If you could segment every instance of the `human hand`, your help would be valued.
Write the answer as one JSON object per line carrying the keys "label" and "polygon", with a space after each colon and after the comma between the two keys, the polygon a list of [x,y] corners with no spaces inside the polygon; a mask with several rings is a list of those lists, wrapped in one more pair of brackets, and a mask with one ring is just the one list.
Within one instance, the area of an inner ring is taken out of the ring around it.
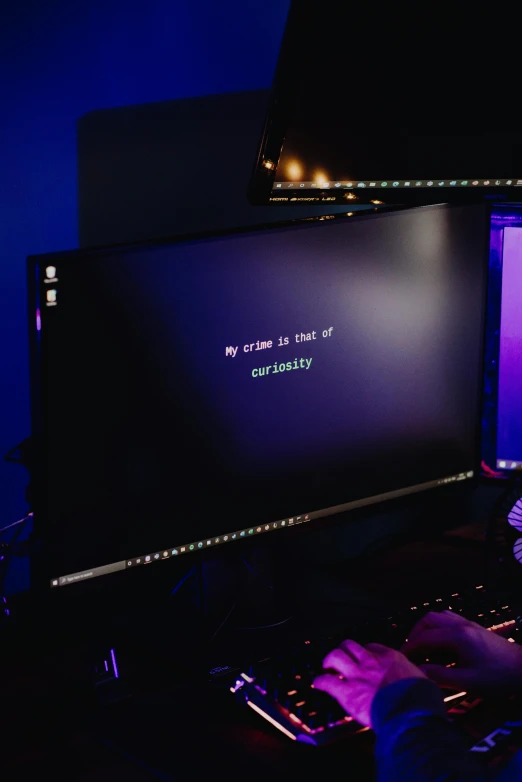
{"label": "human hand", "polygon": [[439,652],[449,653],[456,664],[452,667],[428,663],[420,665],[421,669],[438,685],[458,689],[470,690],[477,694],[502,694],[517,687],[522,687],[522,647],[450,611],[445,611],[440,613],[429,613],[415,625],[409,636],[408,642],[402,648],[403,653],[410,659],[419,661]]}
{"label": "human hand", "polygon": [[323,662],[323,668],[332,670],[337,673],[323,673],[315,679],[313,687],[331,695],[352,716],[362,725],[371,727],[371,708],[374,697],[381,688],[398,680],[410,678],[426,678],[424,673],[401,653],[376,643],[368,644],[365,648],[354,641],[346,640],[326,656]]}

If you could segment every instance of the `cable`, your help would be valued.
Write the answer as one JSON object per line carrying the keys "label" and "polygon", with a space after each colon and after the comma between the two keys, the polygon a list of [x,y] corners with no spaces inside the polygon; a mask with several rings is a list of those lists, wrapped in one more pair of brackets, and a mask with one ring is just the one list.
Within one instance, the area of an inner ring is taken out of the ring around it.
{"label": "cable", "polygon": [[28,519],[33,517],[33,512],[30,512],[28,515],[23,518],[16,521],[0,529],[0,534],[18,525],[22,524],[28,520]]}
{"label": "cable", "polygon": [[247,561],[243,556],[241,559],[241,561],[250,572],[260,580],[270,589],[274,591],[276,588],[272,585],[257,571]]}
{"label": "cable", "polygon": [[267,625],[262,626],[246,627],[234,627],[234,630],[243,631],[249,631],[267,629],[283,625],[285,624],[293,618],[293,616],[290,616],[285,619],[279,622]]}
{"label": "cable", "polygon": [[[14,523],[8,527],[18,526],[8,544],[5,544],[5,551],[0,558],[0,597],[6,605],[6,600],[4,594],[5,583],[8,575],[9,569],[14,553],[14,547],[18,539],[24,528],[23,522],[27,521],[32,515],[32,513],[25,518]],[[5,605],[2,610],[5,616],[9,616],[10,612],[8,608]]]}
{"label": "cable", "polygon": [[237,601],[235,601],[231,608],[223,620],[210,638],[207,644],[210,644],[216,637],[231,616],[237,605]]}
{"label": "cable", "polygon": [[191,575],[193,575],[195,571],[195,567],[192,567],[182,578],[180,581],[173,589],[170,596],[174,596],[188,579]]}
{"label": "cable", "polygon": [[27,438],[10,449],[5,455],[4,460],[9,463],[14,463],[27,466],[27,457],[32,444],[31,438]]}
{"label": "cable", "polygon": [[481,468],[487,477],[494,478],[504,478],[506,477],[503,472],[496,471],[489,467],[484,460],[481,463]]}

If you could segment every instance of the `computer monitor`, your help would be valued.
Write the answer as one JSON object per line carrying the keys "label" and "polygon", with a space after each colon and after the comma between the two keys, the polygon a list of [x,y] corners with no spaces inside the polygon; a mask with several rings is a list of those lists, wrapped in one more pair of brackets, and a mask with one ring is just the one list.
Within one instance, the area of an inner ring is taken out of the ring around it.
{"label": "computer monitor", "polygon": [[490,239],[484,405],[483,428],[483,475],[492,478],[513,477],[514,471],[522,471],[522,230],[522,204],[506,206],[494,205],[490,217]]}
{"label": "computer monitor", "polygon": [[510,109],[512,80],[519,71],[517,47],[507,44],[501,30],[506,21],[487,4],[465,3],[456,14],[454,5],[425,1],[402,10],[390,2],[348,2],[341,0],[325,3],[294,0],[291,5],[273,85],[272,98],[250,188],[252,202],[294,205],[301,203],[427,203],[480,200],[488,196],[521,198],[517,189],[522,186],[522,130],[516,113]]}
{"label": "computer monitor", "polygon": [[60,588],[103,575],[193,556],[269,536],[289,536],[339,513],[473,479],[479,464],[480,382],[482,375],[483,319],[487,251],[485,208],[439,206],[350,218],[314,219],[221,235],[175,239],[172,243],[126,246],[29,258],[34,433],[38,451],[35,480],[35,530],[47,585]]}

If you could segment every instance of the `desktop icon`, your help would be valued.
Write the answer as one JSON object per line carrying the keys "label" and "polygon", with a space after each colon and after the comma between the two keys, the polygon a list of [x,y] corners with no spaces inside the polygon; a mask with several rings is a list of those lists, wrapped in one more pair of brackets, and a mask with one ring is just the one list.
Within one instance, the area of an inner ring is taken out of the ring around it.
{"label": "desktop icon", "polygon": [[225,543],[228,539],[228,535],[226,535],[223,537],[223,541],[225,541]]}
{"label": "desktop icon", "polygon": [[235,532],[234,534],[231,535],[233,536],[231,536],[233,540],[236,539],[237,535]]}
{"label": "desktop icon", "polygon": [[363,182],[359,182],[357,186],[359,188],[365,188],[366,186],[367,185]]}
{"label": "desktop icon", "polygon": [[490,184],[490,180],[485,180],[484,183],[485,187],[486,186]]}
{"label": "desktop icon", "polygon": [[127,563],[127,566],[131,566],[132,565],[132,561],[129,560]]}
{"label": "desktop icon", "polygon": [[465,186],[469,183],[468,182],[467,180],[463,180],[462,182],[461,180],[461,186]]}
{"label": "desktop icon", "polygon": [[186,549],[186,547],[181,547],[180,550],[181,553],[184,553]]}
{"label": "desktop icon", "polygon": [[262,531],[261,528],[262,527],[258,527],[256,530],[256,532],[260,533]]}
{"label": "desktop icon", "polygon": [[198,544],[198,548],[201,549],[203,546],[203,542],[199,542]]}
{"label": "desktop icon", "polygon": [[499,463],[498,465],[500,469],[504,469],[508,466],[507,465],[505,461],[499,461]]}
{"label": "desktop icon", "polygon": [[58,586],[58,579],[57,581],[56,579],[52,581],[52,586]]}
{"label": "desktop icon", "polygon": [[277,522],[275,523],[273,523],[273,528],[277,528],[278,524],[277,526]]}
{"label": "desktop icon", "polygon": [[276,188],[281,188],[282,186],[282,184],[281,183],[277,183],[276,186]]}
{"label": "desktop icon", "polygon": [[479,184],[478,180],[474,180],[472,183],[473,186],[477,186]]}
{"label": "desktop icon", "polygon": [[389,183],[385,182],[381,182],[381,187],[387,187],[387,184]]}
{"label": "desktop icon", "polygon": [[264,530],[265,528],[265,531],[269,530],[269,525],[265,525]]}
{"label": "desktop icon", "polygon": [[57,299],[57,291],[56,289],[52,289],[47,291],[46,295],[46,299],[48,303],[55,303]]}
{"label": "desktop icon", "polygon": [[415,186],[418,187],[422,186],[422,181],[416,181]]}
{"label": "desktop icon", "polygon": [[194,550],[194,544],[190,544],[189,549],[190,551]]}
{"label": "desktop icon", "polygon": [[151,558],[150,556],[146,556],[145,559],[146,562],[148,562],[152,559]]}
{"label": "desktop icon", "polygon": [[178,554],[178,550],[177,549],[173,549],[172,551],[172,555],[175,556]]}
{"label": "desktop icon", "polygon": [[245,536],[245,531],[241,531],[240,534],[240,536]]}
{"label": "desktop icon", "polygon": [[47,280],[54,280],[56,277],[56,268],[57,267],[49,265],[51,266],[46,267],[46,276]]}
{"label": "desktop icon", "polygon": [[404,184],[405,187],[409,187],[411,183],[408,181],[407,180]]}
{"label": "desktop icon", "polygon": [[512,462],[511,465],[511,469],[516,469],[518,465],[517,462]]}
{"label": "desktop icon", "polygon": [[164,551],[163,554],[164,557],[167,557],[168,555],[168,551]]}
{"label": "desktop icon", "polygon": [[353,182],[347,182],[346,187],[350,187],[349,188],[353,187]]}
{"label": "desktop icon", "polygon": [[154,559],[158,560],[160,556],[159,553],[157,553],[154,555]]}
{"label": "desktop icon", "polygon": [[305,521],[309,520],[310,517],[309,514],[306,514],[304,517],[304,519]]}
{"label": "desktop icon", "polygon": [[248,534],[251,534],[249,535],[253,534],[253,529],[250,529],[248,532]]}
{"label": "desktop icon", "polygon": [[496,180],[495,182],[495,186],[496,184],[497,186],[501,184],[501,180]]}
{"label": "desktop icon", "polygon": [[136,564],[141,564],[141,558],[137,558],[136,560]]}
{"label": "desktop icon", "polygon": [[215,539],[215,543],[219,543],[220,542],[220,538],[219,537]]}
{"label": "desktop icon", "polygon": [[286,525],[286,521],[284,520],[282,521],[281,522],[281,526],[285,526]]}
{"label": "desktop icon", "polygon": [[207,540],[207,546],[210,546],[212,542],[211,540]]}
{"label": "desktop icon", "polygon": [[438,185],[440,186],[444,186],[445,182],[443,181],[439,181]]}
{"label": "desktop icon", "polygon": [[371,187],[375,187],[376,185],[376,183],[374,182],[370,182],[369,186]]}
{"label": "desktop icon", "polygon": [[339,181],[337,184],[336,182],[334,186],[337,188],[341,186],[341,184]]}
{"label": "desktop icon", "polygon": [[507,186],[512,185],[512,180],[507,180],[506,183]]}
{"label": "desktop icon", "polygon": [[399,182],[397,181],[393,182],[392,185],[393,187],[397,187],[399,186]]}
{"label": "desktop icon", "polygon": [[431,181],[431,180],[427,182],[427,186],[430,187],[434,184],[433,181]]}

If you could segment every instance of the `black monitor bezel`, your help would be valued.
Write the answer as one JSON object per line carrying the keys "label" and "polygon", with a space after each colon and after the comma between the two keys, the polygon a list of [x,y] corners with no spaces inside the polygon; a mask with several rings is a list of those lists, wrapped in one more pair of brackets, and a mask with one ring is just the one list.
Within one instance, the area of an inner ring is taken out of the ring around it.
{"label": "black monitor bezel", "polygon": [[[32,475],[33,549],[31,568],[31,589],[38,594],[43,589],[55,595],[60,593],[89,594],[96,593],[106,585],[126,583],[130,572],[142,574],[135,580],[144,582],[154,577],[149,573],[157,568],[140,567],[127,569],[111,574],[109,579],[97,577],[74,584],[71,589],[51,589],[49,581],[57,575],[46,570],[45,542],[46,520],[45,457],[47,432],[45,428],[44,411],[45,403],[42,378],[45,373],[45,329],[38,333],[35,324],[35,310],[40,307],[38,269],[40,265],[87,262],[94,256],[98,257],[139,248],[153,247],[190,241],[209,239],[300,226],[309,223],[335,220],[349,223],[381,218],[391,213],[405,211],[399,207],[354,213],[352,217],[342,214],[297,219],[209,232],[182,234],[150,240],[28,256],[27,262],[31,419],[34,458]],[[398,509],[408,506],[423,494],[441,493],[453,490],[455,486],[442,486],[394,499],[390,499],[319,519],[321,525],[335,525],[345,522],[345,515],[350,521],[374,514],[383,508]],[[179,572],[179,563],[184,562],[188,566],[224,555],[223,549],[241,552],[260,541],[255,537],[233,541],[235,545],[191,552],[189,556],[167,561],[178,563],[171,571]],[[469,489],[478,484],[480,475],[482,414],[484,366],[482,360],[477,380],[480,393],[476,426],[474,476],[461,484]],[[489,220],[486,220],[483,257],[484,271],[486,276],[489,257]],[[278,536],[262,535],[262,542],[271,545],[289,536],[289,528],[278,530]],[[416,208],[423,209],[453,209],[459,205],[441,203]],[[485,316],[487,275],[484,284],[482,331],[482,344],[485,339]],[[319,523],[300,525],[300,534],[318,529]]]}

